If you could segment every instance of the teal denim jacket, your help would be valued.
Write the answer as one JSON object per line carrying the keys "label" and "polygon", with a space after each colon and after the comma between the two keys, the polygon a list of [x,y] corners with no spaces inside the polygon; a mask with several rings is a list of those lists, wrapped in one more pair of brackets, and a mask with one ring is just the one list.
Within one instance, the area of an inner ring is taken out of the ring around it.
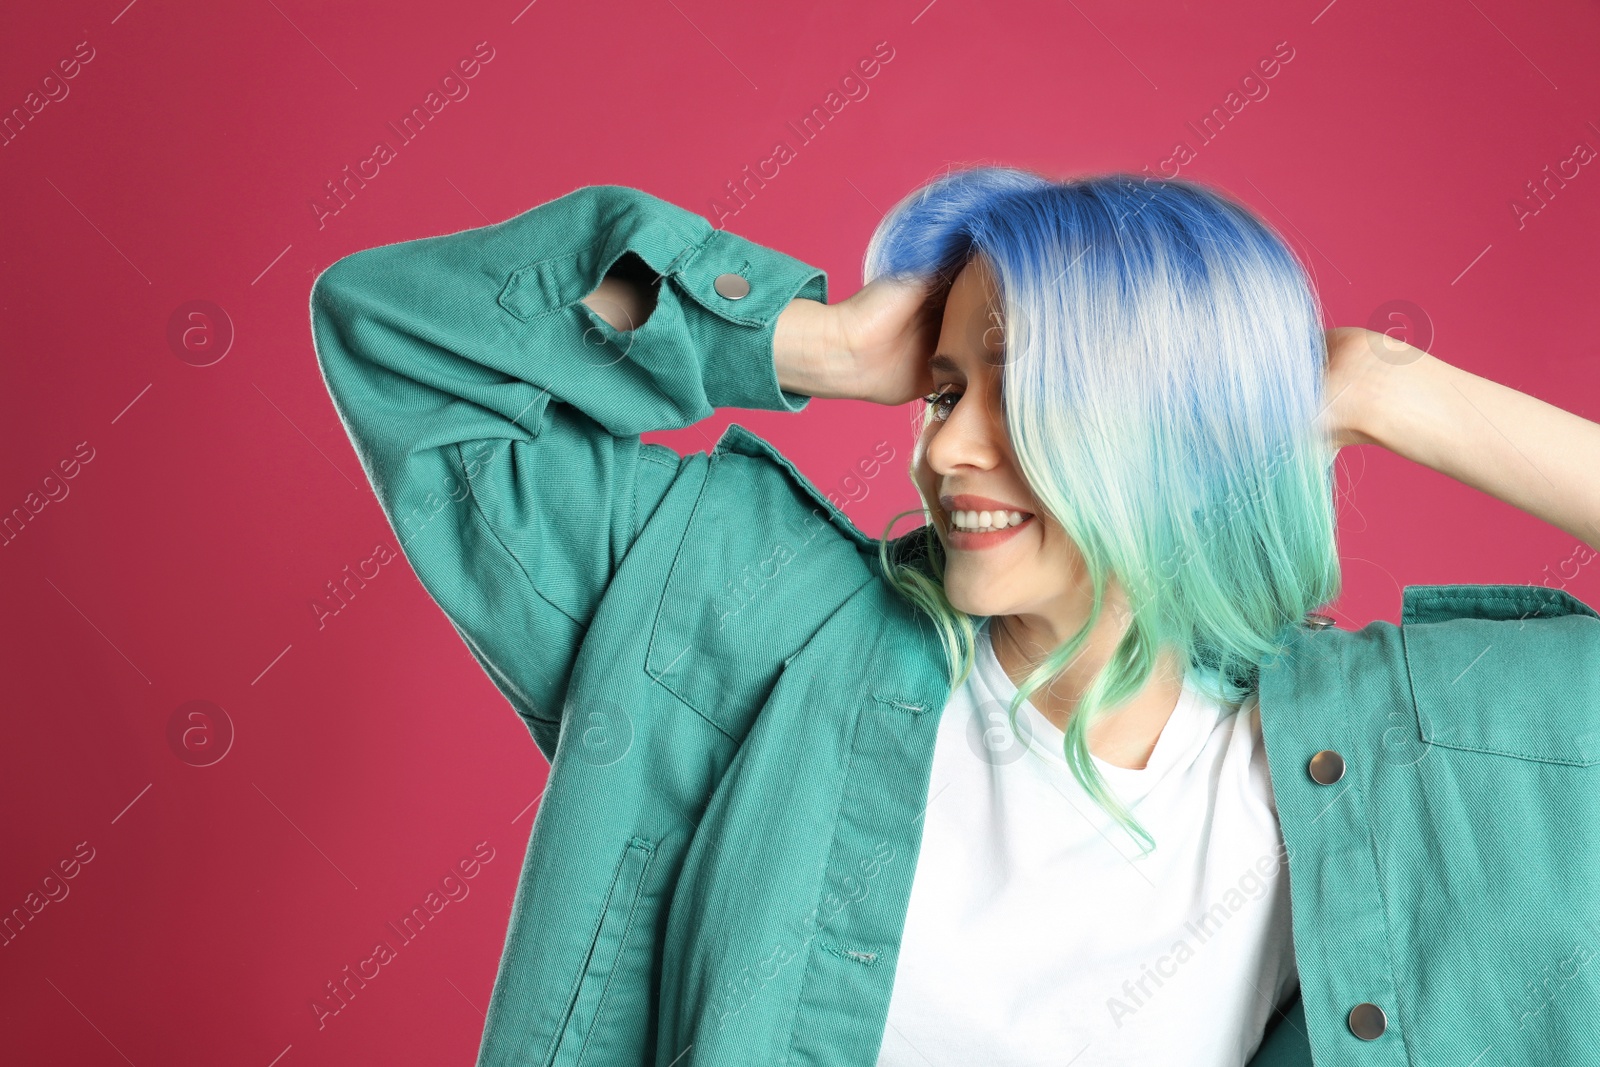
{"label": "teal denim jacket", "polygon": [[[483,1065],[873,1065],[880,1046],[917,857],[938,720],[950,693],[933,627],[882,580],[876,540],[863,533],[769,443],[734,423],[707,455],[641,443],[640,433],[688,426],[724,407],[801,412],[811,399],[781,390],[773,366],[774,320],[793,297],[827,299],[823,272],[635,189],[588,186],[495,225],[367,249],[338,260],[316,279],[310,301],[316,355],[328,390],[409,563],[552,763],[523,864],[478,1060]],[[1269,1026],[1255,1067],[1600,1064],[1600,615],[1564,591],[1522,585],[1407,586],[1400,626],[1376,621],[1354,632],[1307,622],[1284,627],[1282,654],[1260,666],[1260,715],[1288,862],[1299,992]],[[641,329],[619,334],[579,301],[626,252],[663,276],[656,306]],[[892,540],[893,558],[914,560],[918,534]]]}

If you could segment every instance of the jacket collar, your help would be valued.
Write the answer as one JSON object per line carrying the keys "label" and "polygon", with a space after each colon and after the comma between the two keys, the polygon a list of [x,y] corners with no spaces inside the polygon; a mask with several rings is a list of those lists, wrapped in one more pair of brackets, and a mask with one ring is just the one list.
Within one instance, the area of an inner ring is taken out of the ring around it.
{"label": "jacket collar", "polygon": [[713,459],[728,451],[768,459],[785,470],[834,525],[849,536],[858,548],[876,555],[875,540],[862,531],[815,485],[790,460],[771,444],[738,423],[730,423],[716,443],[711,455]]}
{"label": "jacket collar", "polygon": [[1577,614],[1600,618],[1600,613],[1563,590],[1544,586],[1502,584],[1498,585],[1407,585],[1403,591],[1402,625],[1425,624],[1463,618],[1474,618],[1498,621],[1517,621],[1529,618],[1544,618]]}

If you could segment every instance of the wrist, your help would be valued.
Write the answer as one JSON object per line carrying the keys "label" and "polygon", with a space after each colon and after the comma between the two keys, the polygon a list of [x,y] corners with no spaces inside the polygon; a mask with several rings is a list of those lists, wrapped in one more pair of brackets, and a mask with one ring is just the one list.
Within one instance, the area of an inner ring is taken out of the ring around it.
{"label": "wrist", "polygon": [[1360,371],[1348,382],[1348,393],[1343,402],[1341,434],[1347,444],[1374,444],[1387,447],[1382,437],[1388,430],[1386,405],[1398,385],[1393,376],[1400,368],[1366,352]]}
{"label": "wrist", "polygon": [[1437,395],[1453,368],[1424,351],[1414,359],[1397,364],[1376,358],[1373,371],[1363,376],[1361,401],[1352,427],[1364,442],[1373,443],[1408,458],[1415,458],[1418,426],[1437,420]]}
{"label": "wrist", "polygon": [[1328,331],[1328,362],[1324,377],[1325,417],[1335,449],[1351,445],[1374,444],[1393,450],[1397,424],[1410,416],[1417,400],[1412,395],[1418,387],[1418,378],[1428,372],[1420,365],[1432,359],[1425,352],[1372,331],[1341,326]]}
{"label": "wrist", "polygon": [[796,298],[780,313],[775,326],[773,345],[775,367],[780,386],[787,391],[818,398],[838,398],[852,396],[853,359],[843,336],[835,306],[804,298]]}

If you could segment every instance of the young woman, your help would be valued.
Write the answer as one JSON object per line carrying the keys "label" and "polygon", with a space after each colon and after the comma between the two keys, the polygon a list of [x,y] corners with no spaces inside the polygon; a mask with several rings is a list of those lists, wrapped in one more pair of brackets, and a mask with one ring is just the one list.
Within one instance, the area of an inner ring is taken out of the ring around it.
{"label": "young woman", "polygon": [[[1289,1064],[1381,1053],[1390,1064],[1471,1045],[1492,1025],[1503,1058],[1592,1038],[1600,983],[1575,960],[1600,942],[1593,819],[1564,842],[1474,855],[1492,884],[1512,885],[1537,921],[1511,925],[1501,954],[1536,967],[1577,936],[1562,999],[1496,1022],[1467,970],[1485,943],[1394,946],[1446,875],[1428,848],[1492,826],[1497,839],[1600,795],[1600,616],[1565,593],[1531,586],[1408,587],[1403,628],[1379,622],[1348,635],[1311,611],[1338,595],[1332,460],[1342,444],[1380,443],[1600,545],[1600,427],[1366,330],[1323,330],[1308,279],[1282,240],[1247,210],[1195,183],[1114,176],[1056,182],[1012,169],[957,171],[907,196],[872,237],[864,289],[830,306],[821,272],[632,189],[591,186],[495,226],[363,251],[328,268],[312,292],[313,325],[325,380],[409,560],[553,764],[532,834],[480,1055],[480,1063]],[[709,456],[640,444],[639,433],[691,424],[721,405],[799,411],[815,396],[927,405],[908,468],[927,524],[899,537],[867,538],[767,443],[734,424]],[[1519,682],[1536,697],[1500,711],[1524,717],[1518,744],[1506,747],[1488,703]],[[1524,809],[1478,822],[1478,790],[1520,790]],[[1426,841],[1364,844],[1381,821],[1428,827]],[[1516,675],[1559,659],[1572,667],[1561,691]],[[1446,729],[1427,721],[1443,671],[1454,671]],[[1576,726],[1540,708],[1553,699],[1592,710]],[[1494,921],[1448,894],[1454,922]]]}

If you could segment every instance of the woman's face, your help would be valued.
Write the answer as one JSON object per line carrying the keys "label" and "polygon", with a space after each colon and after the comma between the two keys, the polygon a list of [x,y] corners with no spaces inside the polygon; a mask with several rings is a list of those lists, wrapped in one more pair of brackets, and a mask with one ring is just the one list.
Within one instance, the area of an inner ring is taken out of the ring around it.
{"label": "woman's face", "polygon": [[[1081,555],[1062,529],[1042,515],[1014,459],[1003,417],[1001,383],[1004,351],[999,296],[991,270],[980,256],[962,270],[950,289],[931,366],[935,391],[942,394],[922,429],[914,473],[925,500],[931,504],[935,530],[946,551],[945,592],[954,608],[979,617],[1029,613],[1055,617],[1080,600]],[[956,519],[983,532],[969,532],[956,525]]]}

